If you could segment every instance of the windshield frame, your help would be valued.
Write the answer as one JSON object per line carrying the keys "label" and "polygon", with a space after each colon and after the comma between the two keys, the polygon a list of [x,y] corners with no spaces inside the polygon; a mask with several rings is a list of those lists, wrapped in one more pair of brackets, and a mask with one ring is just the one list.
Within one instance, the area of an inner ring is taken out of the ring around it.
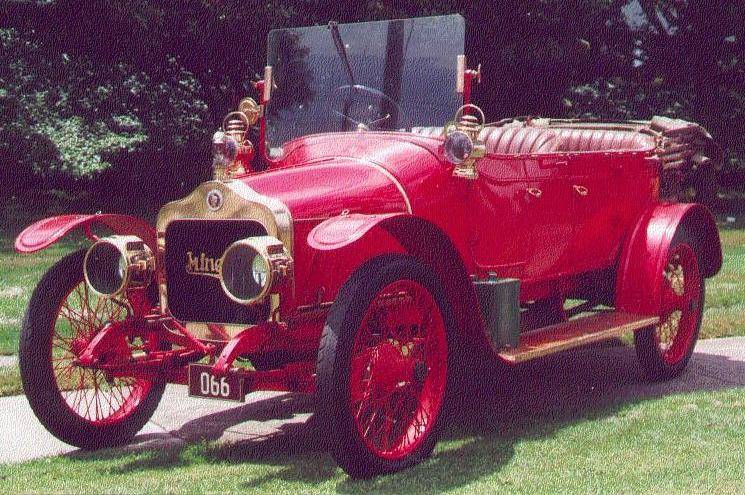
{"label": "windshield frame", "polygon": [[[320,26],[280,29],[269,32],[267,47],[267,64],[272,67],[275,86],[265,112],[267,144],[275,157],[285,144],[303,136],[329,132],[370,131],[408,131],[413,127],[442,126],[462,103],[462,95],[456,91],[457,56],[463,54],[465,41],[465,20],[458,14],[450,15]],[[332,95],[331,89],[350,95]],[[341,100],[337,108],[332,107]]]}

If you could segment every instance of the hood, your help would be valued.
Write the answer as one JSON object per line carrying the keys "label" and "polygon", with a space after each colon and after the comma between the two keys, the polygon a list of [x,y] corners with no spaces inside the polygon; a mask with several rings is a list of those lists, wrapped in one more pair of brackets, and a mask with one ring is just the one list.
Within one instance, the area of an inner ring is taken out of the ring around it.
{"label": "hood", "polygon": [[346,209],[351,213],[377,213],[412,212],[419,208],[427,208],[420,198],[428,197],[424,189],[439,188],[444,178],[452,174],[452,166],[441,158],[442,139],[419,136],[406,133],[378,132],[340,133],[316,135],[297,139],[285,145],[283,158],[266,171],[242,177],[244,182],[259,193],[279,199],[291,210],[294,219],[320,219],[338,215]]}

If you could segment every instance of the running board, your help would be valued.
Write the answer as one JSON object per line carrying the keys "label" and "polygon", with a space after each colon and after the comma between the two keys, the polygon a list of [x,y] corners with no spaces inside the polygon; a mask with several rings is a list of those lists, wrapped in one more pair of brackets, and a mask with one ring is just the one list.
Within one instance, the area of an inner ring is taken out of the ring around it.
{"label": "running board", "polygon": [[654,325],[660,321],[658,316],[642,316],[628,313],[613,311],[607,311],[588,316],[575,319],[522,334],[519,346],[499,352],[499,356],[509,363],[515,364],[595,342],[611,339],[630,331],[634,331]]}

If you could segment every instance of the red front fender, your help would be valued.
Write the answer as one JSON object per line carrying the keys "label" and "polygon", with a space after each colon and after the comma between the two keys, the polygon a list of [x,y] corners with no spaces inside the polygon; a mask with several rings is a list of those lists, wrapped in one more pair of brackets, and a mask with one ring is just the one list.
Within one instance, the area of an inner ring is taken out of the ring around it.
{"label": "red front fender", "polygon": [[401,213],[392,213],[388,214],[375,214],[371,215],[357,214],[352,214],[345,216],[332,217],[322,222],[312,229],[307,238],[309,246],[322,251],[336,250],[346,246],[356,241],[365,235],[366,233],[386,220],[395,217],[403,217],[412,215]]}
{"label": "red front fender", "polygon": [[18,236],[15,241],[15,250],[20,253],[32,253],[44,249],[57,242],[69,232],[77,228],[83,228],[87,229],[93,224],[99,224],[109,228],[117,234],[131,234],[140,237],[155,253],[156,247],[156,230],[143,220],[132,216],[113,214],[93,214],[91,215],[64,215],[46,218],[26,227]]}

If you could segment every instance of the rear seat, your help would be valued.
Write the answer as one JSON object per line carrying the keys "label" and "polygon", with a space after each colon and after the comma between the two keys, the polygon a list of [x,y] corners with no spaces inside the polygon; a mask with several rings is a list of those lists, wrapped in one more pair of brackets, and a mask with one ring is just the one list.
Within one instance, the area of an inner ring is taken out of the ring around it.
{"label": "rear seat", "polygon": [[[653,137],[637,132],[600,129],[581,129],[534,127],[529,126],[519,127],[503,126],[505,127],[485,127],[480,135],[480,139],[485,142],[487,152],[498,154],[533,154],[559,152],[641,150],[654,147]],[[443,127],[419,127],[411,129],[413,133],[426,136],[435,137],[441,136],[443,132]]]}

